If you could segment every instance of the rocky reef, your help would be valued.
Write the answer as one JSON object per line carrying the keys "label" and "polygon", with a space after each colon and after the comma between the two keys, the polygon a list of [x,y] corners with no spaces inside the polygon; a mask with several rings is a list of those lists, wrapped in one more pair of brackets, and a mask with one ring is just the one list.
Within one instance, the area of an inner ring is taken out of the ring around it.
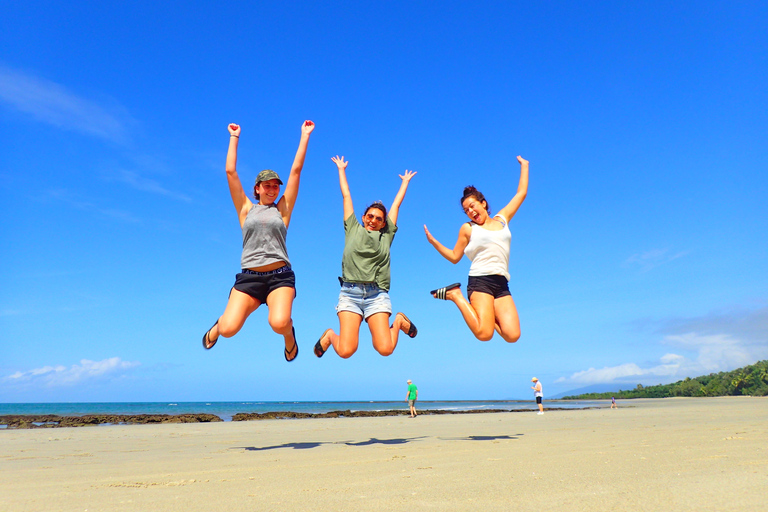
{"label": "rocky reef", "polygon": [[[79,416],[38,415],[10,415],[0,416],[0,428],[14,429],[33,428],[72,427],[96,425],[157,424],[162,423],[192,423],[219,422],[223,421],[220,417],[212,414],[181,414],[177,415],[157,414],[131,415],[95,414]],[[242,421],[288,419],[373,417],[394,416],[405,416],[410,414],[406,408],[397,410],[361,411],[344,410],[321,413],[306,413],[287,411],[278,411],[262,413],[237,413],[232,417],[232,421]],[[462,410],[418,409],[418,415],[467,414],[516,412],[534,412],[536,409],[484,409]],[[561,410],[564,408],[546,407],[546,411]]]}
{"label": "rocky reef", "polygon": [[[346,411],[332,411],[324,413],[300,413],[287,411],[283,411],[262,413],[237,413],[232,417],[232,421],[240,421],[284,419],[325,418],[355,417],[405,416],[410,414],[408,410],[404,409],[400,410],[360,411],[344,410]],[[417,411],[419,415],[460,414],[485,413],[510,412],[520,412],[529,410],[530,409],[512,411],[504,409],[450,410],[435,410],[426,409]]]}
{"label": "rocky reef", "polygon": [[79,416],[39,415],[10,415],[0,416],[0,426],[10,429],[31,428],[72,427],[99,425],[150,424],[167,423],[189,423],[220,422],[224,420],[213,414],[182,414],[178,415],[156,414],[128,415],[100,414]]}

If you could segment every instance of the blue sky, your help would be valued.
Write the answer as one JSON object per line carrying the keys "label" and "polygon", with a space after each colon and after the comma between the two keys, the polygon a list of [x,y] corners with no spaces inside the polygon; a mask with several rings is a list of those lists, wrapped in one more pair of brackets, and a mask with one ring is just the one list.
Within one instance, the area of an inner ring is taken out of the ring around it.
{"label": "blue sky", "polygon": [[[5,6],[0,24],[0,319],[0,402],[94,401],[381,400],[404,398],[406,378],[414,379],[423,400],[530,398],[530,377],[539,376],[548,395],[597,384],[626,389],[736,368],[768,357],[768,86],[768,6],[763,2],[336,2],[251,3],[137,2],[125,4],[29,1]],[[294,364],[283,361],[282,339],[268,329],[265,309],[255,312],[238,335],[205,352],[199,339],[222,312],[239,263],[241,234],[224,175],[228,122],[242,124],[238,174],[249,184],[261,168],[289,171],[305,118],[315,122],[287,243],[298,282],[294,319],[301,352]],[[395,310],[404,310],[420,329],[417,339],[403,338],[392,357],[378,356],[365,329],[356,355],[343,361],[331,351],[318,361],[311,349],[325,328],[339,326],[335,314],[343,239],[342,202],[332,155],[346,155],[350,188],[358,211],[374,200],[392,201],[405,168],[417,171],[401,209],[393,251],[391,296]],[[432,299],[427,291],[458,280],[465,286],[469,262],[450,265],[425,241],[422,224],[449,246],[465,218],[458,203],[463,186],[474,183],[497,209],[514,195],[519,174],[518,153],[531,161],[529,196],[512,222],[511,289],[521,317],[522,337],[517,344],[475,341],[452,304]]]}

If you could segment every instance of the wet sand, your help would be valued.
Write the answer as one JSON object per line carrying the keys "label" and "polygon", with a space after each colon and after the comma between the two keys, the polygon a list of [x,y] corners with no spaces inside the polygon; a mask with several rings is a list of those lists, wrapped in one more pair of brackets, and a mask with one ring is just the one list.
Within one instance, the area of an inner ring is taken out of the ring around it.
{"label": "wet sand", "polygon": [[763,508],[768,487],[768,398],[728,397],[705,399],[669,399],[622,401],[618,410],[604,409],[551,411],[541,416],[531,412],[405,417],[348,418],[115,426],[0,431],[0,511],[92,511],[389,510],[655,511],[754,510]]}

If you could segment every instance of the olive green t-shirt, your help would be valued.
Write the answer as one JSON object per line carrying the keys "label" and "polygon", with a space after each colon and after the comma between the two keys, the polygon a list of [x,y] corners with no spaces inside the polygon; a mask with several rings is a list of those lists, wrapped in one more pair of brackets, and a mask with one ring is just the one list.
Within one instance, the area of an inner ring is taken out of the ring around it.
{"label": "olive green t-shirt", "polygon": [[353,283],[372,283],[384,290],[389,291],[390,283],[390,249],[397,227],[387,215],[386,220],[386,226],[380,231],[369,231],[362,226],[353,212],[344,222],[345,234],[345,243],[342,261],[342,281]]}

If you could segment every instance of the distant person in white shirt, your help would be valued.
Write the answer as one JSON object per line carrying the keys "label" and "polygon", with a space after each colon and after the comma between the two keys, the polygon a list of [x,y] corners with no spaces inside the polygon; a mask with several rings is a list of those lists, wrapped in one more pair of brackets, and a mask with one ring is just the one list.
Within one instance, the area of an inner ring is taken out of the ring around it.
{"label": "distant person in white shirt", "polygon": [[543,415],[544,411],[542,402],[543,396],[543,392],[541,383],[535,376],[530,380],[536,384],[530,388],[534,390],[534,394],[539,410],[538,415]]}

